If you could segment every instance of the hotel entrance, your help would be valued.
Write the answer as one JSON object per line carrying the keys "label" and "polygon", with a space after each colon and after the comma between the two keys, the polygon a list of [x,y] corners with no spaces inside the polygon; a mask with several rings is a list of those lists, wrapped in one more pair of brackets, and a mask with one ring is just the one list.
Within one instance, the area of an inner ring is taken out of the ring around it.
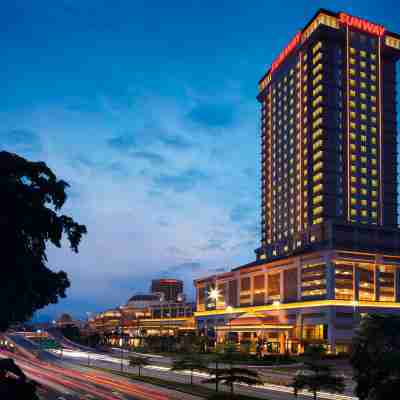
{"label": "hotel entrance", "polygon": [[219,326],[216,328],[217,338],[217,343],[224,343],[228,340],[237,344],[238,348],[248,350],[248,352],[262,356],[269,354],[276,354],[293,353],[297,354],[298,351],[297,340],[294,336],[295,328],[291,325],[286,323],[272,322],[270,317],[263,315],[251,315],[247,314],[231,320],[228,325]]}

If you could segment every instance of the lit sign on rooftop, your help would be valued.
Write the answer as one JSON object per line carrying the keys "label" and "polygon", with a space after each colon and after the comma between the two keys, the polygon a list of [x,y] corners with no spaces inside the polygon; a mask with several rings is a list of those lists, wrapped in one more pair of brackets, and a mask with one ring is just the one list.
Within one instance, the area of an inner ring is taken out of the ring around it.
{"label": "lit sign on rooftop", "polygon": [[272,64],[271,68],[271,72],[274,72],[282,63],[285,59],[301,41],[301,32],[298,32],[294,38],[291,41],[279,55]]}
{"label": "lit sign on rooftop", "polygon": [[374,34],[378,36],[383,36],[385,32],[385,28],[383,26],[375,24],[363,19],[357,17],[351,16],[343,12],[339,14],[339,16],[340,22],[349,26],[354,27],[367,32],[371,34]]}

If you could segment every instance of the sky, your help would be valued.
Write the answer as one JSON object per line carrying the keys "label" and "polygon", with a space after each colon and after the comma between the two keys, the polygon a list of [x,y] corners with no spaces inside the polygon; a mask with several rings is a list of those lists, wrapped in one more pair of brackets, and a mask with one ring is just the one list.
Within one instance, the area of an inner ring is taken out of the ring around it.
{"label": "sky", "polygon": [[0,118],[0,149],[15,152],[31,160],[44,160],[59,177],[69,182],[68,200],[62,211],[87,226],[88,234],[83,240],[78,254],[71,253],[66,243],[62,249],[49,248],[49,268],[67,271],[72,283],[65,300],[40,312],[39,316],[52,318],[65,311],[77,317],[124,304],[133,293],[148,291],[151,279],[162,277],[183,278],[189,299],[193,297],[193,279],[229,269],[254,260],[254,250],[260,242],[260,172],[259,108],[256,98],[258,81],[281,50],[321,7],[345,12],[382,24],[389,30],[400,31],[400,21],[397,0],[341,1],[289,1],[283,2],[230,0],[179,1],[99,0],[13,0],[3,2],[0,17],[1,75]]}

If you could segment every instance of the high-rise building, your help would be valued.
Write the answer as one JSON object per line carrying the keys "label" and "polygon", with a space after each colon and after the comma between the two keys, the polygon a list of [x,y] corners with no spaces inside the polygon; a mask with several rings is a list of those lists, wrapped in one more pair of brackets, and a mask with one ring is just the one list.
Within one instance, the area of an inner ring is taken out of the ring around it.
{"label": "high-rise building", "polygon": [[158,279],[152,280],[151,287],[151,293],[159,293],[163,295],[163,301],[184,301],[183,294],[183,281],[176,279]]}
{"label": "high-rise building", "polygon": [[[258,99],[261,105],[262,160],[262,242],[257,252],[260,258],[271,259],[309,248],[330,245],[344,231],[348,248],[367,250],[378,245],[371,238],[379,239],[379,234],[392,235],[391,228],[397,228],[396,64],[400,54],[400,36],[387,32],[384,27],[343,13],[337,14],[321,9],[305,28],[295,36],[274,62],[260,82]],[[366,243],[353,242],[350,231],[354,236],[367,232],[370,236]],[[388,228],[388,231],[373,228]],[[400,248],[396,244],[395,253]]]}
{"label": "high-rise building", "polygon": [[234,268],[229,272],[196,280],[197,306],[196,318],[199,327],[219,341],[226,335],[236,334],[236,341],[264,342],[271,351],[301,352],[307,343],[322,343],[332,351],[342,351],[348,348],[355,328],[363,315],[374,312],[400,313],[400,231],[398,227],[397,179],[396,63],[400,56],[400,35],[388,31],[382,26],[348,14],[319,10],[308,24],[298,32],[276,59],[260,81],[258,99],[261,104],[262,206],[262,238],[254,262]]}

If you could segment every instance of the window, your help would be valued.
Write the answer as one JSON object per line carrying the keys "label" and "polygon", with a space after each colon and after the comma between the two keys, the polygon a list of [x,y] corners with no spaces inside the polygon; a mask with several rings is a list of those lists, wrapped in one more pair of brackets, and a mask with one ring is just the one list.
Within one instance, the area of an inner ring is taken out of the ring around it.
{"label": "window", "polygon": [[322,42],[319,41],[313,48],[312,51],[314,54],[320,49],[322,48]]}
{"label": "window", "polygon": [[313,215],[317,215],[322,213],[323,212],[323,208],[324,207],[320,206],[313,209]]}

